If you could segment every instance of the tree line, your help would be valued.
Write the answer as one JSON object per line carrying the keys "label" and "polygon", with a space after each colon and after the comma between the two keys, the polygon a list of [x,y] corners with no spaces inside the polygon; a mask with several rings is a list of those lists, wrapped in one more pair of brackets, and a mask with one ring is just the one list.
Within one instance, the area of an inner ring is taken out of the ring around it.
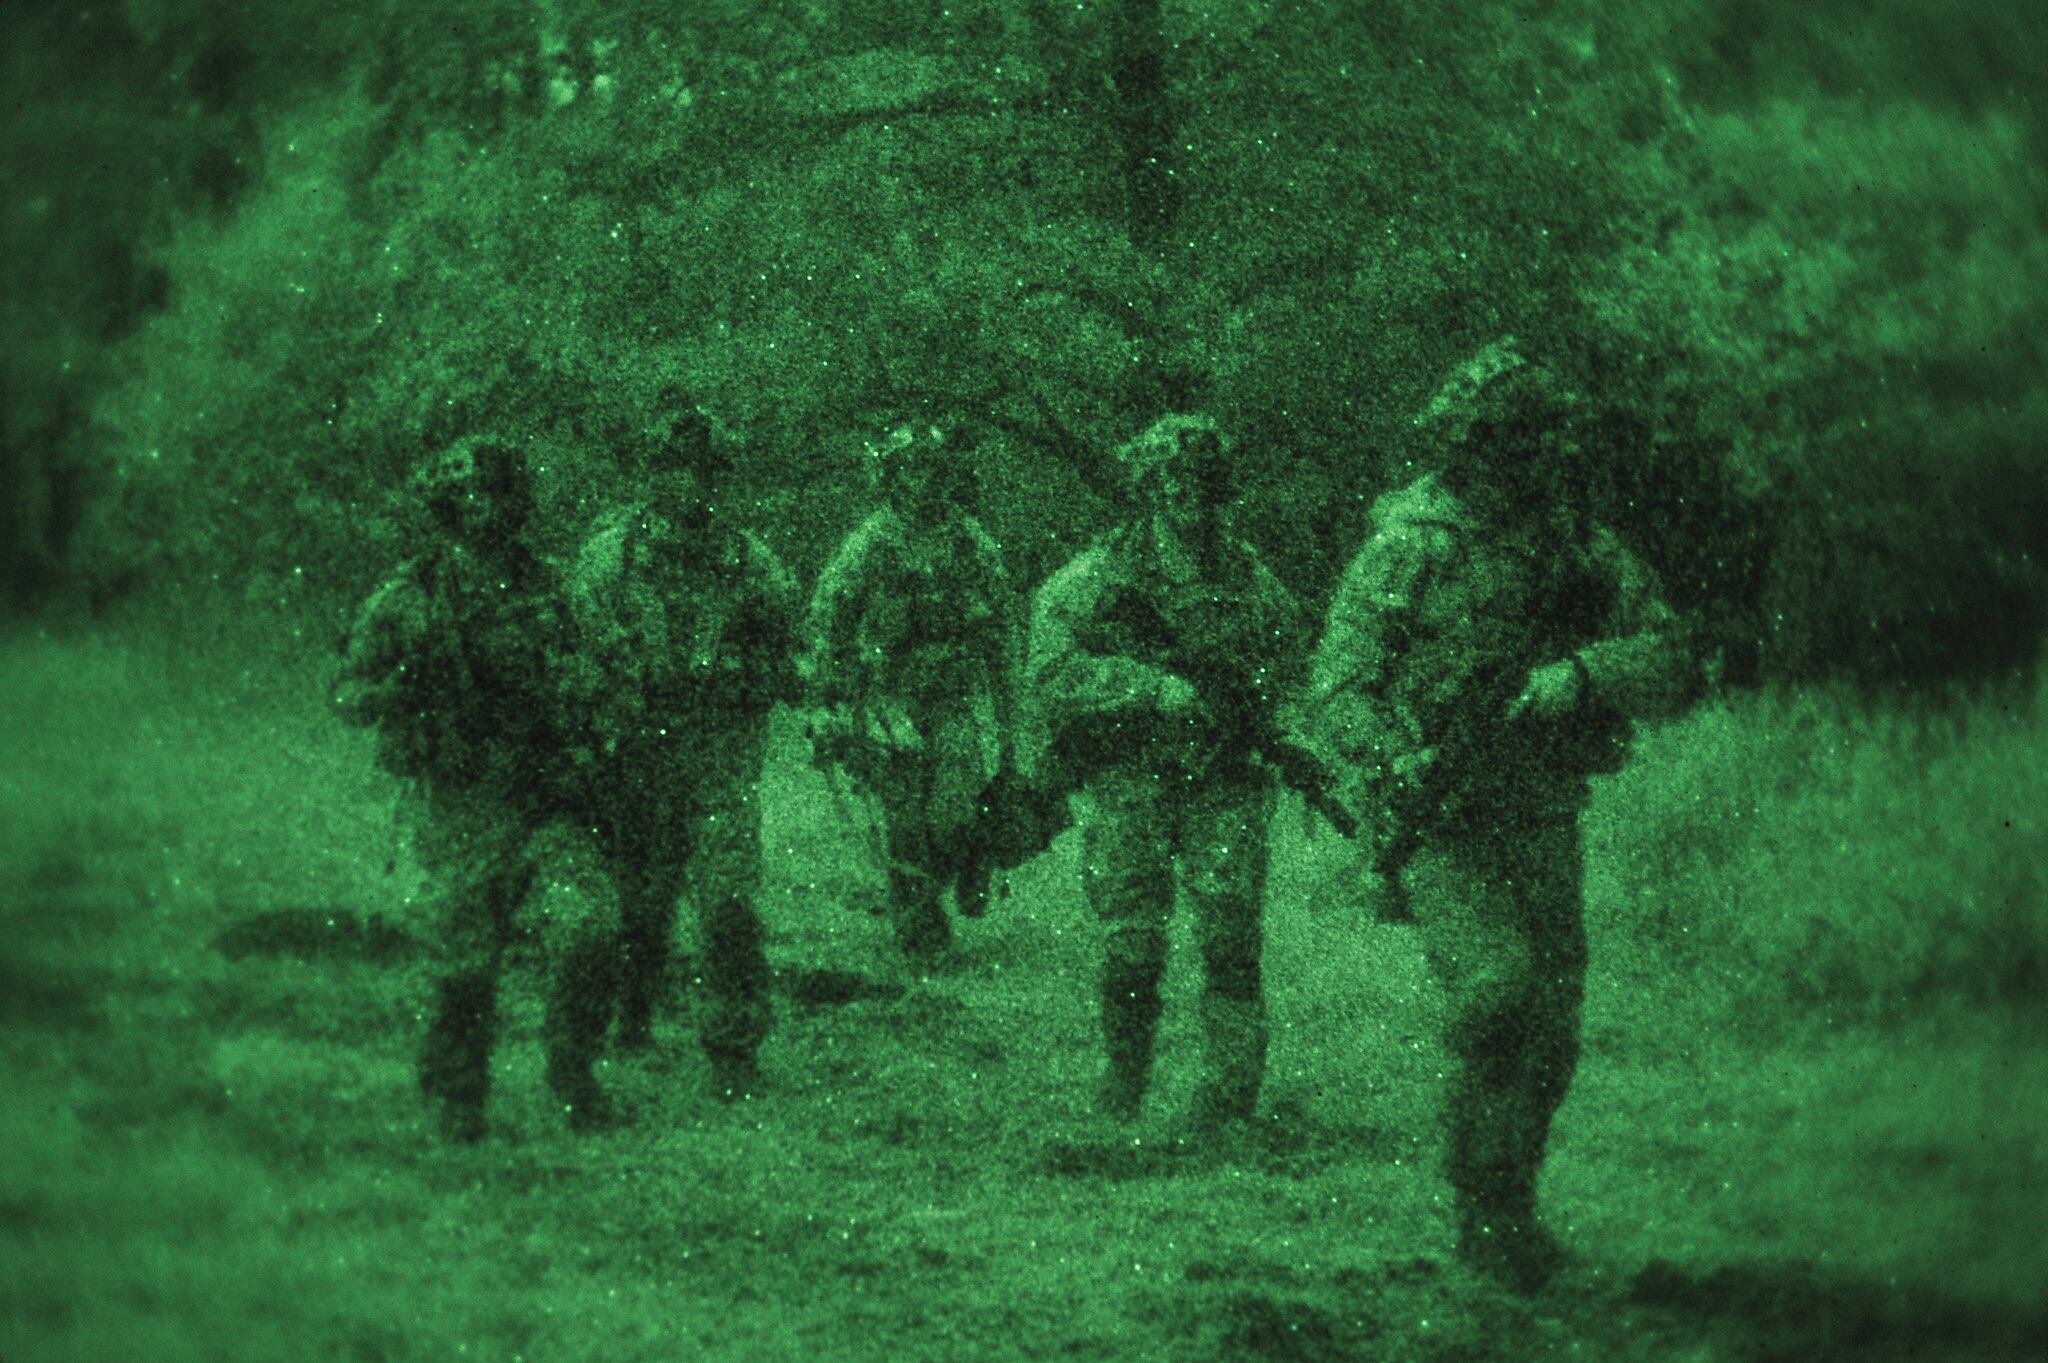
{"label": "tree line", "polygon": [[405,534],[404,475],[425,450],[483,424],[528,443],[564,543],[612,490],[612,450],[680,383],[746,441],[749,497],[797,563],[814,566],[847,521],[861,436],[907,412],[942,413],[981,435],[988,520],[1032,580],[1106,520],[1108,451],[1167,407],[1201,407],[1234,434],[1253,492],[1251,524],[1297,589],[1320,598],[1409,452],[1408,418],[1450,362],[1507,333],[1599,397],[1603,508],[1723,643],[1733,681],[1846,677],[1871,685],[2006,674],[2033,661],[2048,608],[2041,291],[2048,288],[2043,22],[2010,8],[1901,0],[1780,12],[1745,0],[1610,8],[1578,0],[1442,8],[1412,3],[851,4],[362,1],[309,22],[222,0],[135,0],[109,9],[10,8],[10,75],[31,98],[7,122],[9,321],[3,432],[18,499],[7,558],[15,597],[115,596],[196,572],[341,601]]}

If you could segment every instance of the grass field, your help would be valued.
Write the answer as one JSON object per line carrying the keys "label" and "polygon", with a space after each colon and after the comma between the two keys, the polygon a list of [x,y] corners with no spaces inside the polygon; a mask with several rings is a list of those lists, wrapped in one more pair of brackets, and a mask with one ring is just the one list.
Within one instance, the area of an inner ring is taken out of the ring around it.
{"label": "grass field", "polygon": [[1637,767],[1603,788],[1589,824],[1595,962],[1584,1069],[1560,1120],[1544,1195],[1580,1257],[1566,1281],[1530,1302],[1488,1293],[1451,1264],[1445,1189],[1435,1171],[1439,1001],[1410,933],[1370,921],[1342,846],[1282,812],[1267,935],[1276,1035],[1265,1121],[1237,1147],[1190,1155],[1168,1139],[1192,1080],[1191,953],[1175,958],[1160,1088],[1136,1137],[1118,1139],[1092,1124],[1094,931],[1081,906],[1070,841],[1014,878],[1012,897],[964,930],[960,968],[924,982],[902,976],[878,921],[847,907],[866,887],[859,847],[785,734],[770,768],[765,902],[781,994],[764,1095],[729,1108],[712,1102],[679,1005],[653,1058],[610,1070],[636,1120],[618,1134],[572,1141],[543,1105],[532,975],[518,975],[488,1144],[448,1150],[430,1140],[409,1072],[421,990],[417,876],[390,834],[390,795],[363,739],[324,718],[317,660],[327,644],[260,619],[229,630],[135,624],[12,635],[0,652],[0,1360],[862,1359],[2001,1358],[2048,1353],[2048,1052],[2032,995],[2048,949],[2039,871],[2048,745],[2030,713],[1991,711],[1948,729],[1838,719],[1816,698],[1713,710],[1646,737]]}

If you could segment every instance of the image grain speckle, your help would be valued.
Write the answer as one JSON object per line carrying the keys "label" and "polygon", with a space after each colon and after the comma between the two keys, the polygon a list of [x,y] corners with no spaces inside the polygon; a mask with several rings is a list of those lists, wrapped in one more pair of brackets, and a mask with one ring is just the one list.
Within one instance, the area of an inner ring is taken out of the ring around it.
{"label": "image grain speckle", "polygon": [[905,0],[345,0],[327,7],[117,0],[0,8],[0,1279],[0,1360],[532,1360],[1997,1360],[2048,1355],[2048,562],[2048,10],[1982,1]]}

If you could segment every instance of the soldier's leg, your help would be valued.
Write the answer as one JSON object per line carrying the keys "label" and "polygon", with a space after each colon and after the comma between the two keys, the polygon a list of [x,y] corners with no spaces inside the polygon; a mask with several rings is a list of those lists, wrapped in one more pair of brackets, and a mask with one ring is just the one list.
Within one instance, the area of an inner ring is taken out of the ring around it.
{"label": "soldier's leg", "polygon": [[728,1101],[758,1090],[757,1051],[773,1025],[765,935],[755,904],[761,873],[761,819],[758,778],[765,747],[765,727],[744,732],[725,735],[709,746],[696,788],[698,800],[690,831],[693,852],[687,890],[695,908],[700,939],[696,999],[698,1036],[711,1070],[714,1094]]}
{"label": "soldier's leg", "polygon": [[617,892],[608,863],[586,830],[556,825],[535,837],[535,904],[547,974],[547,1005],[543,1024],[547,1082],[572,1130],[587,1131],[607,1125],[614,1117],[612,1105],[594,1073],[615,1013],[619,983],[620,927]]}
{"label": "soldier's leg", "polygon": [[988,846],[999,811],[984,807],[983,799],[1000,766],[1003,739],[995,719],[994,698],[983,691],[957,700],[932,727],[936,765],[930,809],[930,825],[939,844],[935,865],[952,889],[955,908],[961,917],[974,918],[985,915],[993,876],[993,864]]}
{"label": "soldier's leg", "polygon": [[657,799],[628,815],[610,857],[619,894],[620,931],[618,1044],[623,1051],[643,1051],[653,1044],[653,1018],[669,973],[689,851],[686,815],[668,799]]}
{"label": "soldier's leg", "polygon": [[418,1059],[419,1084],[445,1137],[472,1144],[487,1134],[486,1105],[491,1082],[490,1061],[498,1026],[498,981],[513,908],[525,896],[530,868],[518,851],[516,821],[483,802],[444,797],[411,803],[417,849],[437,899],[433,996]]}
{"label": "soldier's leg", "polygon": [[1446,1175],[1456,1197],[1460,1252],[1472,1265],[1517,1287],[1533,1287],[1547,1275],[1555,1252],[1535,1221],[1528,1153],[1530,1118],[1526,1082],[1537,1031],[1532,1025],[1539,997],[1533,936],[1520,889],[1521,861],[1503,839],[1479,837],[1423,846],[1408,863],[1405,881],[1430,962],[1447,990],[1447,1045],[1454,1062],[1446,1102]]}
{"label": "soldier's leg", "polygon": [[1130,768],[1112,768],[1097,774],[1087,785],[1092,807],[1084,832],[1084,886],[1091,908],[1105,926],[1105,959],[1100,990],[1107,1065],[1099,1100],[1105,1114],[1122,1121],[1137,1117],[1147,1087],[1162,1004],[1161,988],[1168,951],[1167,929],[1173,902],[1172,852],[1156,776]]}
{"label": "soldier's leg", "polygon": [[945,858],[933,835],[929,797],[932,771],[921,754],[900,753],[889,756],[876,789],[883,810],[891,899],[892,924],[899,947],[912,963],[928,964],[944,954],[951,941],[951,924],[941,901],[944,884],[938,869]]}
{"label": "soldier's leg", "polygon": [[1546,1152],[1551,1122],[1567,1095],[1577,1067],[1581,1044],[1581,1017],[1588,955],[1583,906],[1583,849],[1575,821],[1555,823],[1532,831],[1521,843],[1522,865],[1516,879],[1530,931],[1533,966],[1523,1067],[1515,1082],[1520,1096],[1516,1159],[1517,1199],[1534,1208],[1536,1181]]}
{"label": "soldier's leg", "polygon": [[1206,1073],[1195,1099],[1193,1115],[1197,1127],[1213,1127],[1253,1116],[1265,1072],[1268,1039],[1261,971],[1263,894],[1267,868],[1267,826],[1272,806],[1270,786],[1247,773],[1200,784],[1180,813],[1179,840],[1183,882],[1193,901],[1206,981],[1200,1007]]}

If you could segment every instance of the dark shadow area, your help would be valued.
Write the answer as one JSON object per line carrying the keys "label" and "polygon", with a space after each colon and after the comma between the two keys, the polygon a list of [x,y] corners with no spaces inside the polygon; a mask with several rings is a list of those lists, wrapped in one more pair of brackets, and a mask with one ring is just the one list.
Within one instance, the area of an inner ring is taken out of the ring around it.
{"label": "dark shadow area", "polygon": [[324,908],[292,908],[251,912],[238,917],[212,940],[216,951],[234,962],[253,957],[289,957],[304,961],[357,961],[378,965],[396,964],[417,956],[421,946],[415,938],[379,913],[362,914],[351,910]]}
{"label": "dark shadow area", "polygon": [[95,1030],[105,1023],[103,1003],[106,991],[105,983],[66,969],[56,968],[40,963],[0,957],[0,1027],[77,1031]]}
{"label": "dark shadow area", "polygon": [[1626,1289],[1625,1300],[1665,1318],[1674,1332],[1699,1333],[1734,1357],[1759,1360],[1802,1360],[2011,1359],[2048,1357],[2048,1308],[1966,1300],[1929,1283],[1887,1283],[1805,1262],[1759,1262],[1698,1269],[1655,1259],[1633,1276]]}
{"label": "dark shadow area", "polygon": [[841,1007],[866,1001],[899,999],[906,991],[903,984],[877,980],[852,971],[838,969],[797,967],[776,971],[776,984],[800,1009],[813,1010]]}

